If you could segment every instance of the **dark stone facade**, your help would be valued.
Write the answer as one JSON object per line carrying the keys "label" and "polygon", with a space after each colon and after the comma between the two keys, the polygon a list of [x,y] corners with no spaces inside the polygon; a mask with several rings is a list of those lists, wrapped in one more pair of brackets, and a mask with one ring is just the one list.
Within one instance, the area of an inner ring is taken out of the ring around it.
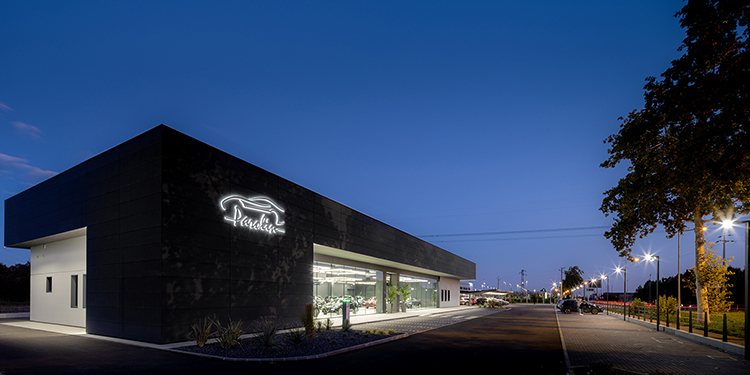
{"label": "dark stone facade", "polygon": [[[5,245],[9,247],[28,247],[42,238],[85,227],[87,238],[87,297],[86,328],[89,333],[159,343],[187,340],[190,325],[207,316],[248,320],[273,313],[283,318],[297,319],[312,296],[313,243],[471,279],[475,278],[475,264],[351,209],[165,126],[161,125],[6,200],[5,211]],[[227,221],[218,202],[229,195],[270,197],[285,208],[285,234],[280,236],[246,230]]]}

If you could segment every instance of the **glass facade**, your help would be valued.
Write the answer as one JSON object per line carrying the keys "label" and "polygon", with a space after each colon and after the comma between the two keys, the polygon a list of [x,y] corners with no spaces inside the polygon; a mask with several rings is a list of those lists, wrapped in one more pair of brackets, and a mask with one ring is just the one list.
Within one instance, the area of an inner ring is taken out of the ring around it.
{"label": "glass facade", "polygon": [[409,297],[405,301],[407,309],[426,308],[433,308],[437,307],[437,281],[434,279],[405,275],[399,275],[400,286],[406,285],[407,289],[410,293]]}
{"label": "glass facade", "polygon": [[319,262],[313,262],[313,289],[315,312],[317,318],[329,317],[342,315],[343,300],[351,300],[350,315],[372,314],[383,310],[381,298],[384,272],[362,268]]}
{"label": "glass facade", "polygon": [[[386,311],[382,298],[384,294],[384,272],[366,268],[315,261],[313,265],[313,289],[315,312],[315,318],[337,317],[343,315],[343,301],[350,301],[350,315],[357,315],[381,313]],[[399,275],[399,286],[405,286],[409,297],[401,301],[400,310],[434,308],[438,307],[438,287],[437,280],[419,276]]]}

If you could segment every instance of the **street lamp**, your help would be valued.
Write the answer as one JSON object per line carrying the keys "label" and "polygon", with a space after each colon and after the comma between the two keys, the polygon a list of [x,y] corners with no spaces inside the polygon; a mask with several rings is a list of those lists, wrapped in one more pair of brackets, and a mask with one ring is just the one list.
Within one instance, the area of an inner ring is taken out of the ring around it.
{"label": "street lamp", "polygon": [[[747,271],[750,269],[750,221],[747,220],[737,221],[745,225],[745,276],[744,280],[745,292],[744,300],[746,308],[745,309],[745,333],[750,332],[750,311],[747,307],[750,303],[750,272]],[[750,335],[745,334],[745,348],[750,347]],[[745,349],[745,359],[750,359],[750,351]]]}
{"label": "street lamp", "polygon": [[606,279],[607,281],[607,299],[606,297],[607,305],[607,315],[609,311],[608,296],[609,298],[609,279],[606,275],[602,274],[601,277],[601,279],[602,281]]}
{"label": "street lamp", "polygon": [[[596,288],[596,284],[597,278],[593,277],[592,278],[590,283],[592,286],[592,288]],[[589,299],[590,301],[590,298]]]}
{"label": "street lamp", "polygon": [[[660,314],[659,291],[659,281],[660,283],[659,268],[660,260],[659,256],[649,254],[648,253],[644,259],[650,262],[654,260],[652,259],[656,259],[657,263],[657,278],[656,283],[657,305],[657,321],[656,330],[658,331],[659,330],[660,320]],[[679,317],[678,315],[678,319],[679,321]]]}
{"label": "street lamp", "polygon": [[[623,316],[625,321],[625,308],[626,304],[625,300],[626,300],[625,296],[626,292],[626,280],[624,277],[624,284],[623,303]],[[624,267],[620,267],[618,266],[615,270],[615,272],[619,274],[621,273],[625,274],[626,271]]]}
{"label": "street lamp", "polygon": [[[624,277],[624,283],[623,304],[623,320],[626,321],[627,314],[626,313],[627,288],[627,272],[626,268],[627,264],[627,259],[624,267],[618,267],[616,268],[616,272],[618,273],[622,272]],[[638,262],[638,258],[634,258],[634,262]]]}

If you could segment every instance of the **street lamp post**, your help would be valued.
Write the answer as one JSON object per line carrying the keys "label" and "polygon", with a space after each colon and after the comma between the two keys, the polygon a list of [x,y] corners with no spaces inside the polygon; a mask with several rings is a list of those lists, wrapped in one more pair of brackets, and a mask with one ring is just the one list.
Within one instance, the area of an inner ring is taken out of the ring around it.
{"label": "street lamp post", "polygon": [[[627,288],[627,268],[626,270],[627,262],[628,260],[625,261],[625,266],[621,268],[619,266],[616,270],[617,273],[620,273],[622,271],[624,278],[624,282],[623,303],[623,320],[626,321],[627,314],[626,313]],[[634,262],[638,262],[638,258],[634,258]]]}
{"label": "street lamp post", "polygon": [[619,274],[622,273],[624,277],[624,284],[623,303],[623,319],[626,320],[625,318],[626,298],[626,267],[618,267],[614,270]]}
{"label": "street lamp post", "polygon": [[[750,332],[750,309],[746,307],[750,305],[750,289],[749,285],[750,279],[750,272],[747,271],[750,269],[750,221],[746,220],[742,220],[737,223],[743,223],[745,227],[745,276],[744,280],[745,292],[744,300],[746,308],[745,309],[745,333]],[[745,334],[745,348],[750,347],[750,335]],[[750,359],[750,350],[745,350],[745,359]]]}
{"label": "street lamp post", "polygon": [[626,310],[627,290],[627,284],[626,280],[627,274],[626,265],[623,269],[624,280],[624,284],[623,303],[623,318],[625,322],[626,320]]}
{"label": "street lamp post", "polygon": [[609,278],[605,275],[601,275],[601,280],[607,280],[607,295],[606,299],[607,303],[607,315],[609,311],[608,297],[609,299]]}
{"label": "street lamp post", "polygon": [[651,260],[656,259],[657,263],[657,278],[656,282],[657,306],[657,321],[656,328],[657,332],[659,330],[660,320],[660,314],[659,291],[659,285],[660,279],[659,272],[660,268],[659,263],[660,265],[660,260],[659,256],[652,255],[648,254],[645,259],[648,261],[653,261]]}

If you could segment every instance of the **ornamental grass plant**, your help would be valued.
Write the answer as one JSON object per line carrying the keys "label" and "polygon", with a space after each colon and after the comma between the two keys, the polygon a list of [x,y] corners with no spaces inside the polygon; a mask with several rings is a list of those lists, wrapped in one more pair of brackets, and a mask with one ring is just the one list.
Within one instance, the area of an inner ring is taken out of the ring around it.
{"label": "ornamental grass plant", "polygon": [[229,317],[227,325],[222,325],[220,321],[217,318],[213,319],[213,323],[216,327],[216,337],[217,341],[221,347],[226,349],[235,346],[240,345],[240,338],[244,332],[242,329],[242,320],[234,321]]}
{"label": "ornamental grass plant", "polygon": [[196,346],[202,347],[206,344],[208,340],[216,334],[212,330],[214,324],[212,319],[208,318],[204,318],[197,323],[190,326],[192,330],[190,337],[196,341]]}

